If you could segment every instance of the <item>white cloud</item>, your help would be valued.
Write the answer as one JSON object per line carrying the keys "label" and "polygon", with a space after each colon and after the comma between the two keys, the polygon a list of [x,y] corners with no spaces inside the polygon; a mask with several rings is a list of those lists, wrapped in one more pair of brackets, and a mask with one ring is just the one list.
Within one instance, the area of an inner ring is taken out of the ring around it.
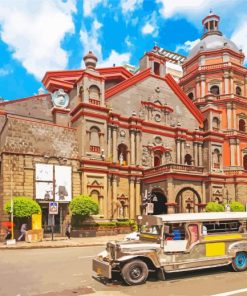
{"label": "white cloud", "polygon": [[112,67],[113,65],[120,66],[118,65],[128,64],[130,60],[131,55],[129,54],[131,53],[119,53],[114,50],[112,50],[108,58],[105,60],[99,63],[98,67]]}
{"label": "white cloud", "polygon": [[141,8],[142,4],[143,4],[143,0],[121,0],[121,6],[123,14],[124,14],[130,13],[136,10],[137,9]]}
{"label": "white cloud", "polygon": [[247,14],[240,22],[239,24],[233,33],[231,37],[231,40],[236,43],[237,46],[241,49],[242,49],[247,59],[247,25],[246,20]]}
{"label": "white cloud", "polygon": [[[97,20],[98,19],[94,20],[92,24],[91,31],[89,31],[85,28],[81,29],[80,34],[80,38],[83,48],[83,55],[87,54],[90,50],[91,51],[97,56],[98,60],[97,68],[98,67],[103,67],[112,66],[113,64],[117,65],[121,65],[125,63],[128,63],[130,59],[130,53],[126,52],[127,53],[119,53],[114,50],[112,50],[108,58],[104,59],[103,60],[102,47],[100,41],[99,42],[100,36],[100,30],[103,26],[102,24],[97,21]],[[85,66],[83,61],[82,59],[81,66],[83,67]]]}
{"label": "white cloud", "polygon": [[182,45],[178,45],[175,50],[175,52],[179,52],[180,50],[184,50],[185,52],[189,52],[194,46],[200,42],[200,39],[197,39],[193,41],[187,41]]}
{"label": "white cloud", "polygon": [[83,3],[83,12],[84,16],[92,16],[93,12],[93,11],[98,5],[102,3],[103,4],[107,3],[106,2],[105,0],[84,0]]}
{"label": "white cloud", "polygon": [[134,45],[133,44],[130,39],[130,36],[126,36],[125,40],[124,41],[128,48],[130,48]]}
{"label": "white cloud", "polygon": [[60,0],[46,1],[48,0],[38,1],[21,0],[23,1],[10,0],[6,1],[0,0],[1,7],[0,14],[0,37],[4,43],[8,45],[12,52],[13,58],[19,61],[28,72],[32,74],[38,79],[42,78],[46,71],[53,69],[62,69],[66,68],[68,60],[68,54],[65,50],[61,48],[61,43],[67,33],[74,33],[74,27],[72,14],[76,12],[76,8],[74,0],[70,0],[64,1]]}
{"label": "white cloud", "polygon": [[142,26],[142,33],[145,34],[152,34],[155,29],[154,26],[153,27],[150,23],[146,23],[144,26],[143,28]]}
{"label": "white cloud", "polygon": [[151,16],[152,17],[147,18],[145,25],[143,26],[141,32],[142,30],[142,34],[146,35],[148,34],[152,34],[153,37],[157,37],[158,35],[157,17],[157,16],[156,12],[153,12]]}

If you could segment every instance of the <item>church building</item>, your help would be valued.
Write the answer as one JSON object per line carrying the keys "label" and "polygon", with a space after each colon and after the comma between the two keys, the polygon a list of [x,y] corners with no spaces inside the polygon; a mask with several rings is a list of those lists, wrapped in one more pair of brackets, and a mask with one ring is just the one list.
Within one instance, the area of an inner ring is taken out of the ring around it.
{"label": "church building", "polygon": [[219,29],[220,17],[211,13],[202,20],[204,32],[199,43],[192,49],[187,58],[156,46],[149,52],[145,53],[136,69],[130,66],[101,68],[97,67],[97,57],[90,51],[84,58],[85,68],[77,70],[48,71],[42,81],[47,93],[11,101],[0,102],[0,150],[1,154],[0,195],[0,219],[5,220],[7,216],[3,209],[5,203],[12,196],[26,196],[34,199],[41,205],[43,228],[50,224],[50,216],[48,210],[49,201],[59,201],[59,214],[55,216],[56,231],[61,233],[68,215],[68,205],[72,198],[81,194],[90,196],[98,202],[100,211],[97,219],[134,219],[144,208],[143,201],[149,196],[153,214],[180,212],[196,212],[203,211],[207,202],[211,201],[226,202],[237,200],[247,203],[247,69],[243,66],[244,54],[233,42],[223,36]]}

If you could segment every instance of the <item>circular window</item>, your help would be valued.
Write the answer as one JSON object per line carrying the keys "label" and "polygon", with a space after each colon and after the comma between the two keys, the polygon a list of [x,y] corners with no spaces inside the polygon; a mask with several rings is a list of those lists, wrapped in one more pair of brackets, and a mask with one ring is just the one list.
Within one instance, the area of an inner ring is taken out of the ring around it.
{"label": "circular window", "polygon": [[156,122],[160,122],[161,120],[161,115],[160,114],[156,114],[154,118]]}
{"label": "circular window", "polygon": [[155,137],[155,143],[157,144],[161,144],[162,143],[162,139],[159,137]]}
{"label": "circular window", "polygon": [[123,129],[122,131],[121,129],[120,134],[121,137],[125,137],[126,133]]}

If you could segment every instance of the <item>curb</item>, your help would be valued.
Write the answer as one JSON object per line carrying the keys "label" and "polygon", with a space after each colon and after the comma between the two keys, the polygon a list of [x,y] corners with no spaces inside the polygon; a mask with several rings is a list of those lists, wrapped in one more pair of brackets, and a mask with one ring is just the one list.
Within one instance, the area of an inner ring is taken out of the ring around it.
{"label": "curb", "polygon": [[46,246],[34,246],[36,245],[30,246],[23,246],[17,247],[19,246],[9,247],[0,247],[0,251],[3,250],[15,250],[26,249],[24,250],[31,249],[41,249],[56,248],[60,248],[77,247],[91,247],[96,246],[94,247],[101,246],[105,246],[106,243],[94,243],[96,244],[92,244],[74,245],[60,245],[50,246],[52,245]]}

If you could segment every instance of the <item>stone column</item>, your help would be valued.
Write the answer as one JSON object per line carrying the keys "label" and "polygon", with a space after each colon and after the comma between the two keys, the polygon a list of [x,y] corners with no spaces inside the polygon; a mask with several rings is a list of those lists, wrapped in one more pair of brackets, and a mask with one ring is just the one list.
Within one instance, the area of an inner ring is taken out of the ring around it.
{"label": "stone column", "polygon": [[137,131],[136,136],[136,165],[138,166],[140,165],[141,153],[141,140],[140,131]]}
{"label": "stone column", "polygon": [[234,91],[234,87],[233,74],[231,71],[229,75],[230,85],[230,94],[235,93]]}
{"label": "stone column", "polygon": [[232,116],[231,107],[231,103],[227,103],[227,129],[232,129]]}
{"label": "stone column", "polygon": [[130,177],[129,180],[129,196],[130,202],[129,200],[130,208],[130,219],[135,219],[135,179],[134,177]]}
{"label": "stone column", "polygon": [[198,148],[199,148],[198,151],[199,156],[198,159],[199,163],[198,161],[198,166],[203,166],[203,154],[202,147],[202,143],[197,144],[199,145]]}
{"label": "stone column", "polygon": [[117,163],[117,128],[115,125],[113,128],[113,138],[112,136],[113,140],[112,138],[113,146],[112,144],[113,148],[112,152],[113,158],[112,156],[113,160],[113,163]]}
{"label": "stone column", "polygon": [[127,164],[129,167],[130,163],[130,150],[127,150]]}
{"label": "stone column", "polygon": [[200,88],[200,79],[198,76],[196,79],[196,84],[195,95],[196,99],[200,98],[201,97]]}
{"label": "stone column", "polygon": [[131,155],[130,154],[131,158],[131,165],[135,165],[135,130],[130,130],[130,147],[131,145],[130,149]]}
{"label": "stone column", "polygon": [[140,215],[141,211],[140,207],[141,205],[141,192],[140,183],[140,179],[137,179],[136,182],[135,200],[136,204],[135,202],[135,211],[136,209],[135,215]]}
{"label": "stone column", "polygon": [[235,148],[234,150],[235,143],[234,139],[230,139],[230,165],[233,166],[235,165]]}
{"label": "stone column", "polygon": [[224,94],[229,94],[229,75],[228,71],[225,71],[224,74]]}
{"label": "stone column", "polygon": [[118,214],[117,201],[117,176],[113,175],[112,180],[112,200],[113,214],[113,218],[117,218]]}
{"label": "stone column", "polygon": [[237,157],[236,161],[236,165],[239,166],[241,165],[240,162],[241,164],[240,159],[240,152],[239,139],[236,139],[236,159]]}
{"label": "stone column", "polygon": [[180,144],[181,144],[179,139],[176,139],[176,160],[177,164],[180,164],[181,160],[181,153]]}
{"label": "stone column", "polygon": [[183,164],[184,164],[185,152],[185,142],[183,139],[180,143],[181,147],[181,154],[180,163]]}
{"label": "stone column", "polygon": [[204,97],[206,93],[206,89],[205,76],[203,75],[201,75],[201,97]]}
{"label": "stone column", "polygon": [[194,144],[194,165],[196,166],[200,165],[198,163],[198,144],[196,141]]}
{"label": "stone column", "polygon": [[107,142],[107,156],[109,160],[111,158],[112,160],[112,139],[111,126],[108,126]]}
{"label": "stone column", "polygon": [[232,125],[234,130],[238,129],[237,128],[236,125],[237,121],[236,114],[236,107],[234,103],[232,106],[232,121],[233,119]]}
{"label": "stone column", "polygon": [[113,199],[112,191],[113,193],[112,184],[112,175],[108,175],[107,178],[107,218],[113,218],[113,200],[112,197]]}

